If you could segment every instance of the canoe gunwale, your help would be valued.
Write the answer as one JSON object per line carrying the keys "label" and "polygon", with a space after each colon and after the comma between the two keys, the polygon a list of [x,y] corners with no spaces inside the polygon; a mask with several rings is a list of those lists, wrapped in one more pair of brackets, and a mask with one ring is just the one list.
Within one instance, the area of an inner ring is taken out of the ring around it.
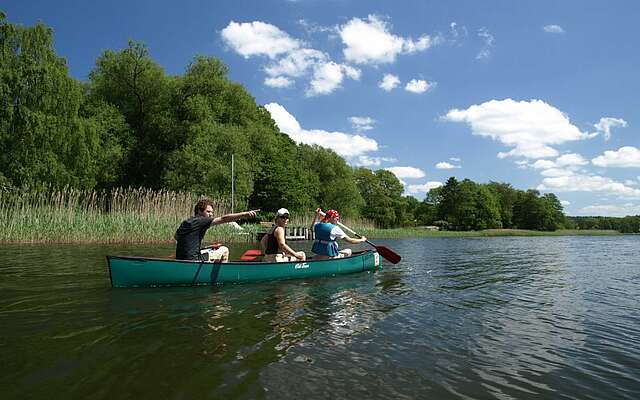
{"label": "canoe gunwale", "polygon": [[246,266],[251,265],[261,266],[268,265],[277,265],[294,264],[304,262],[308,263],[309,262],[315,263],[324,262],[334,262],[338,260],[346,260],[352,258],[361,257],[366,254],[374,251],[370,249],[365,249],[357,252],[353,252],[351,256],[338,258],[316,259],[311,258],[304,261],[299,260],[282,262],[245,261],[240,260],[223,263],[216,261],[186,260],[181,260],[165,258],[159,258],[136,256],[130,256],[108,255],[106,256],[107,260],[114,258],[123,259],[127,259],[135,261],[158,261],[175,263],[198,264],[224,264],[225,266],[240,265]]}
{"label": "canoe gunwale", "polygon": [[350,257],[302,260],[284,262],[234,261],[224,263],[217,261],[179,260],[164,258],[151,258],[135,256],[106,256],[111,286],[114,288],[141,287],[194,286],[290,279],[311,278],[340,275],[358,272],[373,271],[377,270],[380,265],[378,252],[372,249],[355,252]]}

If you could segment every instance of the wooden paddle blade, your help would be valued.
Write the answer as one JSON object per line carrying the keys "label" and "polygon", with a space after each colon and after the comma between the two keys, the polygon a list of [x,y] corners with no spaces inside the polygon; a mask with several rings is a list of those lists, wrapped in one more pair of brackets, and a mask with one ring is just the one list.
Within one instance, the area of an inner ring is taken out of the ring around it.
{"label": "wooden paddle blade", "polygon": [[401,260],[401,256],[392,250],[384,246],[375,246],[376,249],[381,256],[393,264],[398,264]]}

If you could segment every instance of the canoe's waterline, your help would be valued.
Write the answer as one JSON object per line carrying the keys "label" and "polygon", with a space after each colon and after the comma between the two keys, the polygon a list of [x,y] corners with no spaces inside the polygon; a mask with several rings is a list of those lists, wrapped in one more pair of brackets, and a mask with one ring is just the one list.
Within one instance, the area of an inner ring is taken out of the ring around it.
{"label": "canoe's waterline", "polygon": [[251,282],[271,280],[321,277],[375,270],[380,264],[379,254],[374,251],[368,250],[355,253],[350,257],[336,259],[316,260],[311,260],[304,262],[286,262],[276,263],[254,262],[238,262],[220,263],[119,256],[106,256],[110,275],[112,287],[140,287],[210,285],[217,284]]}

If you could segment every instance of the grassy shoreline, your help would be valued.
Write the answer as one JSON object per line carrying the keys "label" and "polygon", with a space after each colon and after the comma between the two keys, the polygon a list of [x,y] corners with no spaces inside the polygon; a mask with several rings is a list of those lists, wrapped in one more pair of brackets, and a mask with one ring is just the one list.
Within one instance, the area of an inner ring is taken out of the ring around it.
{"label": "grassy shoreline", "polygon": [[[123,244],[138,243],[174,243],[174,234],[181,221],[190,216],[198,196],[189,193],[140,189],[120,189],[105,193],[78,190],[70,188],[56,189],[47,188],[38,190],[25,189],[14,192],[0,192],[0,243],[91,243],[102,244],[119,243]],[[345,225],[372,239],[389,239],[435,237],[555,236],[580,235],[598,236],[607,235],[623,235],[616,231],[594,230],[563,230],[551,232],[505,229],[466,232],[446,231],[431,231],[419,227],[394,229],[375,229],[368,220],[344,220]],[[248,243],[255,242],[257,233],[263,229],[257,222],[249,221],[239,230],[228,224],[214,226],[209,230],[203,242]],[[309,226],[314,213],[294,213],[290,226]],[[230,212],[231,207],[224,198],[214,199],[214,215],[222,215]]]}
{"label": "grassy shoreline", "polygon": [[[0,238],[0,244],[12,243],[17,244],[50,244],[54,243],[65,244],[133,244],[174,243],[173,235],[178,224],[159,224],[155,221],[138,221],[146,226],[146,229],[130,229],[131,225],[127,223],[116,226],[112,224],[104,224],[111,228],[92,232],[82,231],[72,232],[74,224],[67,225],[65,229],[60,231],[49,230],[38,235],[29,235],[25,237]],[[358,232],[372,239],[448,238],[501,237],[568,236],[623,236],[621,232],[609,230],[560,230],[553,232],[549,232],[509,229],[496,229],[480,231],[430,231],[418,228],[386,229],[379,229],[363,228]],[[213,226],[204,238],[203,243],[218,241],[226,243],[251,243],[256,242],[256,234],[262,228],[257,224],[245,224],[242,231],[227,225]]]}

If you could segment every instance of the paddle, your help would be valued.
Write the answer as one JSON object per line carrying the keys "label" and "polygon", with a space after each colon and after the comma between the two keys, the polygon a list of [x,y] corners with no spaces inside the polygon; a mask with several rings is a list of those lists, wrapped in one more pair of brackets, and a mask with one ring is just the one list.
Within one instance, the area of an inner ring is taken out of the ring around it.
{"label": "paddle", "polygon": [[[381,256],[393,264],[398,264],[401,260],[401,256],[397,253],[387,247],[375,245],[375,244],[368,240],[365,242],[374,247]],[[337,224],[342,228],[346,230],[359,238],[363,237],[357,233],[350,228],[341,223],[337,220]],[[320,215],[324,216],[326,214],[320,210]]]}

